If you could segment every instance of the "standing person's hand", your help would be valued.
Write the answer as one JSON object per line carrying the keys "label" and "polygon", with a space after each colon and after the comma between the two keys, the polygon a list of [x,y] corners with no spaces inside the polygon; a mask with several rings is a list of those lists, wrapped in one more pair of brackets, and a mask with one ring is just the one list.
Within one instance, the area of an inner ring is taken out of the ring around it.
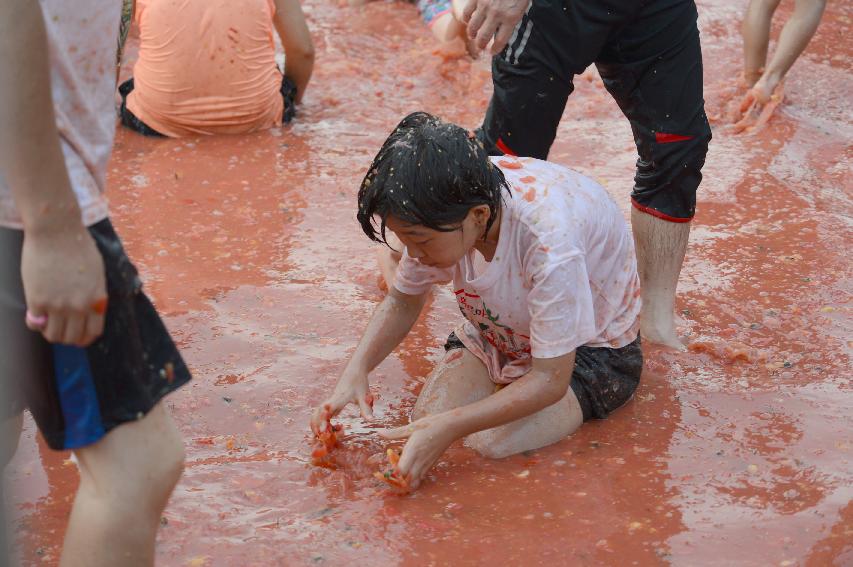
{"label": "standing person's hand", "polygon": [[0,170],[14,202],[14,208],[24,228],[21,271],[27,310],[26,323],[30,329],[40,332],[49,342],[86,346],[103,333],[107,297],[104,264],[95,242],[83,224],[80,207],[70,180],[54,109],[50,77],[51,69],[44,13],[39,2],[0,2],[0,78],[0,152]]}
{"label": "standing person's hand", "polygon": [[26,230],[22,252],[21,271],[27,306],[27,324],[32,330],[41,332],[48,342],[82,346],[88,346],[103,333],[107,294],[103,260],[92,237],[79,221],[72,227],[53,227],[43,230]]}
{"label": "standing person's hand", "polygon": [[484,50],[491,39],[494,38],[491,51],[493,55],[502,52],[514,29],[529,6],[531,0],[470,0],[463,11],[463,20],[467,25],[467,32],[470,38],[474,39],[477,48]]}

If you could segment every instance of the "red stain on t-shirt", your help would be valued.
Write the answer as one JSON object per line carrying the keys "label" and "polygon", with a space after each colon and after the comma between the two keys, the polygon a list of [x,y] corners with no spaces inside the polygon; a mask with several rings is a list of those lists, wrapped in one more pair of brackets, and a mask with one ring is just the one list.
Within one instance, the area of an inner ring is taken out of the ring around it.
{"label": "red stain on t-shirt", "polygon": [[519,162],[515,161],[499,160],[498,165],[504,168],[509,169],[522,169],[523,165]]}
{"label": "red stain on t-shirt", "polygon": [[524,183],[531,183],[535,182],[536,178],[533,176],[527,176],[520,178],[520,181]]}
{"label": "red stain on t-shirt", "polygon": [[531,202],[535,199],[536,193],[536,189],[534,188],[530,188],[523,196],[523,197],[526,201]]}

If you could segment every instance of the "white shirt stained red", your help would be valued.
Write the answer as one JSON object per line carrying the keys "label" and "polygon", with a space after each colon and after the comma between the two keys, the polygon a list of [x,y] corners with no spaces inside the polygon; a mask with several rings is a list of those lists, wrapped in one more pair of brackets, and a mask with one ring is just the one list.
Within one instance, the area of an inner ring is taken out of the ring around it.
{"label": "white shirt stained red", "polygon": [[394,286],[404,294],[418,295],[427,292],[433,284],[451,282],[464,322],[455,332],[466,347],[486,364],[495,383],[508,383],[528,373],[533,358],[553,358],[568,354],[580,346],[618,348],[636,340],[641,302],[632,234],[619,208],[600,185],[576,172],[555,164],[530,158],[491,158],[511,187],[512,199],[505,195],[496,252],[491,262],[477,264],[478,252],[472,251],[452,268],[444,269],[426,266],[404,253]]}

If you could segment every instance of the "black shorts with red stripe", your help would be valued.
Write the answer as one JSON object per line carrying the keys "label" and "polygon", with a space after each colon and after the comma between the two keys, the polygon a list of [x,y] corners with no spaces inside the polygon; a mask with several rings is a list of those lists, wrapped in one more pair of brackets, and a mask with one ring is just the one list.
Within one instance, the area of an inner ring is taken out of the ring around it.
{"label": "black shorts with red stripe", "polygon": [[573,78],[594,62],[607,89],[631,124],[638,155],[632,202],[637,209],[672,222],[687,222],[695,215],[696,193],[712,133],[704,111],[702,59],[695,0],[533,0],[503,51],[492,59],[494,93],[479,135],[492,155],[508,154],[546,159],[553,141],[569,95],[573,90]]}

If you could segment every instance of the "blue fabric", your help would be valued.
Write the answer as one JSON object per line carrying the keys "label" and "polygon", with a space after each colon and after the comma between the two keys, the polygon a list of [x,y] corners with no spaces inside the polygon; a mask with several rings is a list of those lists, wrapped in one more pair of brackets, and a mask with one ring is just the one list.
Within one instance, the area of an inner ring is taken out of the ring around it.
{"label": "blue fabric", "polygon": [[433,20],[452,9],[452,4],[451,0],[418,0],[417,6],[422,18],[427,25],[432,25]]}
{"label": "blue fabric", "polygon": [[99,403],[86,351],[82,348],[63,345],[53,345],[55,378],[65,426],[65,439],[63,445],[65,449],[73,449],[89,445],[101,439],[105,434]]}

